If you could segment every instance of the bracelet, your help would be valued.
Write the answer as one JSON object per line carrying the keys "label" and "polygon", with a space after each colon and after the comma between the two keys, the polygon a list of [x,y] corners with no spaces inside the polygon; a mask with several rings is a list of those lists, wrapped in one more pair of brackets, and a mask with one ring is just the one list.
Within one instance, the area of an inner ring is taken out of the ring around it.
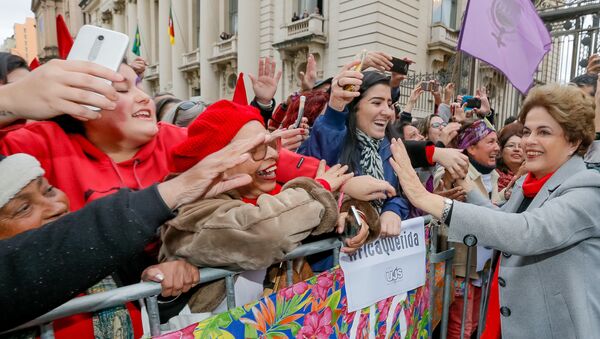
{"label": "bracelet", "polygon": [[273,107],[273,99],[271,99],[270,103],[267,105],[265,105],[259,102],[257,98],[256,102],[261,109],[266,110],[271,110]]}
{"label": "bracelet", "polygon": [[440,220],[442,222],[447,225],[446,221],[453,206],[453,200],[446,198],[444,200],[444,206]]}

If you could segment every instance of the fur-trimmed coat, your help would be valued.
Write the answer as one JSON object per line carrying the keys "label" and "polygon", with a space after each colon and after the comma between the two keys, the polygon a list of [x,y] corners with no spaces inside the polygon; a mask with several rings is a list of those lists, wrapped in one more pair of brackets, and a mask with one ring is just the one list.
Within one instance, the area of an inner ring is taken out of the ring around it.
{"label": "fur-trimmed coat", "polygon": [[[211,199],[200,200],[180,208],[178,216],[165,224],[161,230],[162,245],[159,256],[159,261],[168,261],[177,258],[182,258],[199,267],[212,266],[249,270],[263,269],[283,259],[285,255],[300,245],[302,241],[308,237],[333,232],[338,220],[337,202],[332,193],[326,190],[313,179],[301,177],[292,180],[283,186],[281,192],[275,195],[264,194],[259,197],[256,205],[244,202],[236,191],[231,191]],[[189,303],[193,312],[211,311],[223,300],[225,293],[223,280],[207,284],[194,294]],[[352,204],[365,213],[370,229],[368,241],[378,238],[380,229],[377,211],[367,202],[345,198],[342,207],[342,211],[348,210]]]}

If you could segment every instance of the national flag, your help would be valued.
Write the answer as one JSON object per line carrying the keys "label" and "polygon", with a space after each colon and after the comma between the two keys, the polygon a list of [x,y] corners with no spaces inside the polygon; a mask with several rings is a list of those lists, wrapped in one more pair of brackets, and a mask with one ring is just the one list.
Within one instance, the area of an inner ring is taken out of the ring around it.
{"label": "national flag", "polygon": [[168,24],[168,29],[170,40],[170,44],[173,45],[174,45],[175,41],[175,33],[174,29],[172,13],[172,9],[170,8]]}
{"label": "national flag", "polygon": [[533,78],[539,64],[546,53],[550,51],[552,42],[549,33],[538,14],[531,0],[469,0],[463,22],[457,48],[491,65],[503,73],[508,79],[521,93],[526,94],[533,84]]}
{"label": "national flag", "polygon": [[73,39],[64,20],[63,16],[60,13],[56,18],[57,41],[59,58],[66,59],[68,55],[73,44]]}
{"label": "national flag", "polygon": [[135,37],[132,48],[132,53],[133,53],[138,56],[139,56],[141,55],[140,51],[141,41],[139,30],[139,26],[136,26],[136,30]]}

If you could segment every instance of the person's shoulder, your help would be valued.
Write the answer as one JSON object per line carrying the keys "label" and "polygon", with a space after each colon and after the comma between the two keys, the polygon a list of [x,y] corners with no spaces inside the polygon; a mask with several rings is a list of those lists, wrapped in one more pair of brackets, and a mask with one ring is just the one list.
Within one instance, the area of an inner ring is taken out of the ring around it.
{"label": "person's shoulder", "polygon": [[187,127],[181,127],[168,123],[160,121],[158,124],[158,130],[157,137],[161,138],[165,137],[170,139],[175,138],[179,139],[187,137]]}

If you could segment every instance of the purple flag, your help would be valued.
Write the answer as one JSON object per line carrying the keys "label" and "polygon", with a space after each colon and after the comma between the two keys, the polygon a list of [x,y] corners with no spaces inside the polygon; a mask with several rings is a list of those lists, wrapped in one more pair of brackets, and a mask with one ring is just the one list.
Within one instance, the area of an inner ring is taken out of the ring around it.
{"label": "purple flag", "polygon": [[458,49],[463,51],[493,66],[504,74],[508,79],[521,93],[526,94],[533,83],[533,76],[544,55],[550,50],[552,42],[549,33],[538,15],[534,6],[530,0],[469,0],[459,38]]}

